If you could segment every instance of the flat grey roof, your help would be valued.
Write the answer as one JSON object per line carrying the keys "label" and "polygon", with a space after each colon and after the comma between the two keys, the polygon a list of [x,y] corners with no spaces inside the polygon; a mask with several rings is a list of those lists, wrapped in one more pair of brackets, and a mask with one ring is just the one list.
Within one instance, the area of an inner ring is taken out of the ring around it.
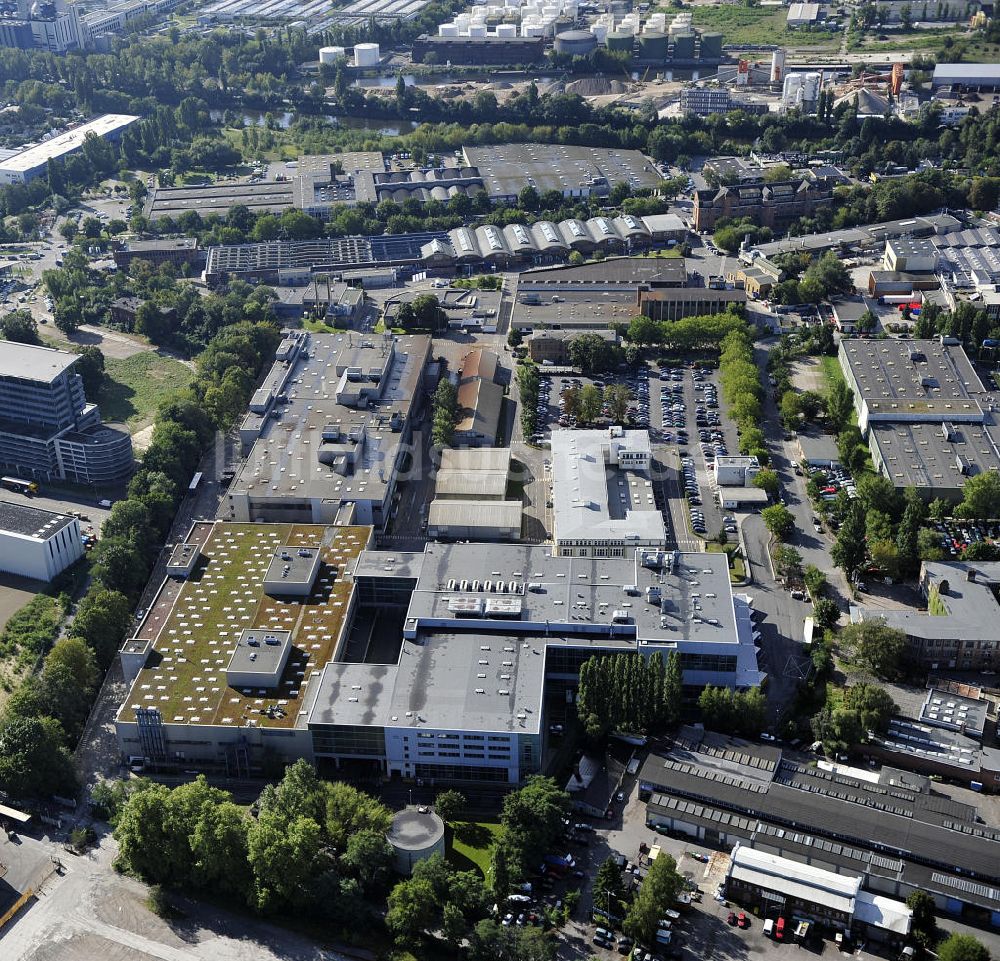
{"label": "flat grey roof", "polygon": [[77,361],[79,355],[53,348],[4,341],[0,354],[0,377],[49,383],[54,381]]}
{"label": "flat grey roof", "polygon": [[[280,405],[280,419],[250,412],[243,422],[244,429],[259,431],[259,436],[230,487],[230,493],[247,493],[253,500],[335,498],[345,501],[381,500],[392,477],[404,431],[393,429],[393,414],[406,421],[413,403],[419,392],[431,339],[424,334],[395,338],[391,367],[382,374],[380,393],[373,406],[351,407],[337,402],[338,385],[347,368],[367,370],[384,368],[388,356],[376,337],[370,341],[357,333],[308,335],[308,347],[300,351],[289,370],[288,361],[278,360],[262,385],[276,392],[282,384],[288,401]],[[343,434],[364,427],[366,435],[361,456],[352,473],[345,476],[317,459],[324,429],[335,422]]]}
{"label": "flat grey roof", "polygon": [[138,116],[119,114],[106,114],[94,118],[72,129],[41,143],[29,146],[0,162],[0,169],[22,173],[30,172],[45,164],[51,159],[56,159],[81,148],[87,135],[91,134],[104,138],[138,121]]}
{"label": "flat grey roof", "polygon": [[562,284],[612,286],[626,285],[635,286],[644,283],[673,283],[681,285],[687,280],[686,260],[677,258],[610,257],[598,262],[576,265],[564,265],[540,268],[522,272],[518,278],[518,290],[530,290],[536,287]]}
{"label": "flat grey roof", "polygon": [[634,187],[652,188],[660,184],[662,178],[651,161],[638,151],[569,145],[524,143],[462,148],[466,164],[478,168],[490,196],[499,197],[517,195],[524,185],[533,184],[540,193],[553,189],[567,193],[589,189],[594,178],[605,178],[610,186],[622,180]]}
{"label": "flat grey roof", "polygon": [[922,413],[946,414],[953,409],[955,416],[973,414],[980,409],[977,396],[985,393],[985,389],[961,345],[942,345],[938,340],[871,340],[850,338],[841,340],[840,356],[846,360],[861,397],[872,414],[890,414],[894,412],[909,416]]}
{"label": "flat grey roof", "polygon": [[456,499],[448,500],[434,499],[430,505],[428,515],[428,528],[489,528],[515,529],[520,532],[523,508],[520,501],[490,500],[474,500]]}
{"label": "flat grey roof", "polygon": [[274,675],[281,668],[291,642],[291,632],[286,630],[266,629],[252,629],[243,631],[237,642],[226,670],[248,674],[258,673],[263,676]]}
{"label": "flat grey roof", "polygon": [[273,554],[265,575],[265,582],[280,580],[292,585],[302,585],[310,582],[314,571],[314,565],[319,552],[317,548],[284,546],[276,549]]}
{"label": "flat grey roof", "polygon": [[927,698],[921,709],[920,719],[934,726],[956,727],[972,732],[981,738],[989,713],[989,704],[985,699],[968,697],[945,690],[934,688],[928,691]]}
{"label": "flat grey roof", "polygon": [[933,85],[956,83],[968,83],[972,85],[991,83],[1000,83],[1000,65],[991,63],[946,63],[935,65],[932,81]]}
{"label": "flat grey roof", "polygon": [[16,534],[34,539],[45,540],[74,523],[77,518],[29,506],[0,500],[0,532]]}
{"label": "flat grey roof", "polygon": [[969,478],[990,470],[1000,470],[1000,447],[997,440],[997,426],[990,424],[959,422],[947,425],[936,423],[875,422],[870,425],[870,440],[875,445],[885,473],[897,488],[915,487],[932,490],[936,488],[959,489],[964,487]]}

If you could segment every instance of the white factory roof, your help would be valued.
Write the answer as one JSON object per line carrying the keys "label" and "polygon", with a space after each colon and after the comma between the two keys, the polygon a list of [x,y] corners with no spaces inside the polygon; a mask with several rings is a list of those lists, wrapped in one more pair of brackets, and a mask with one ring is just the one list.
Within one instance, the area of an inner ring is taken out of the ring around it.
{"label": "white factory roof", "polygon": [[988,80],[995,81],[1000,81],[1000,64],[980,63],[948,63],[944,64],[937,64],[934,69],[932,83],[936,85],[955,83],[968,83],[975,84],[982,83]]}
{"label": "white factory roof", "polygon": [[0,168],[7,171],[24,173],[37,169],[51,159],[57,159],[81,147],[87,134],[92,133],[100,137],[104,137],[139,120],[139,117],[131,115],[106,114],[85,123],[69,131],[38,144],[26,148],[0,163]]}
{"label": "white factory roof", "polygon": [[666,538],[663,516],[655,505],[651,479],[643,473],[623,470],[609,463],[605,452],[613,442],[632,450],[649,450],[649,435],[643,431],[625,431],[621,438],[610,439],[607,430],[556,430],[551,435],[554,518],[554,530],[557,541],[590,540],[633,541],[637,543],[664,543]]}
{"label": "white factory roof", "polygon": [[912,921],[912,911],[903,903],[887,897],[876,895],[866,891],[860,891],[857,896],[855,906],[855,920],[887,930],[904,937],[909,934]]}
{"label": "white factory roof", "polygon": [[806,903],[814,903],[849,915],[853,913],[857,896],[861,886],[861,878],[842,875],[738,844],[733,852],[730,877],[748,884],[780,893]]}
{"label": "white factory roof", "polygon": [[522,506],[520,501],[487,500],[433,500],[430,505],[428,517],[428,528],[443,527],[477,529],[512,529],[521,530]]}

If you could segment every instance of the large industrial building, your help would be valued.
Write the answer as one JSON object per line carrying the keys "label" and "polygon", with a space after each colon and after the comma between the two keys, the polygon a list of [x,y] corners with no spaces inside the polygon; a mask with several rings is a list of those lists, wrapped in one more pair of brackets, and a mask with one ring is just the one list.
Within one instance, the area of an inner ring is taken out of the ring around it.
{"label": "large industrial building", "polygon": [[80,150],[87,136],[92,135],[111,141],[117,140],[126,128],[139,120],[138,116],[107,114],[95,118],[70,130],[38,144],[30,145],[19,150],[0,153],[0,184],[26,183],[46,173],[49,160],[59,160]]}
{"label": "large industrial building", "polygon": [[624,182],[634,189],[657,189],[662,179],[653,162],[639,151],[567,145],[524,143],[463,148],[463,157],[467,165],[479,171],[492,201],[515,201],[522,188],[528,185],[534,186],[541,195],[553,189],[565,197],[607,196],[615,183]]}
{"label": "large industrial building", "polygon": [[961,500],[966,479],[988,470],[1000,469],[1000,438],[985,388],[960,344],[941,338],[934,340],[842,340],[839,349],[840,366],[853,393],[861,432],[867,436],[874,464],[900,491],[912,486],[928,498],[940,497],[955,502]]}
{"label": "large industrial building", "polygon": [[565,261],[573,252],[615,254],[649,246],[660,236],[656,229],[672,229],[655,223],[662,218],[644,218],[627,215],[613,218],[596,217],[586,221],[539,222],[529,225],[463,227],[447,231],[301,241],[287,241],[208,247],[204,281],[214,285],[233,279],[272,284],[305,284],[317,273],[341,275],[360,270],[383,268],[451,274],[459,268],[493,267],[500,268]]}
{"label": "large industrial building", "polygon": [[649,755],[639,774],[640,795],[648,798],[646,821],[650,828],[687,836],[705,844],[730,849],[736,844],[848,878],[862,877],[862,891],[902,901],[915,890],[926,890],[945,914],[988,919],[1000,926],[1000,831],[985,825],[974,807],[931,792],[929,780],[884,766],[880,772],[844,772],[830,765],[812,767],[784,757],[781,747],[756,744],[692,728],[682,728],[669,751]]}
{"label": "large industrial building", "polygon": [[655,504],[651,477],[651,448],[648,432],[612,427],[606,430],[553,431],[551,437],[552,462],[553,540],[557,554],[569,557],[625,557],[639,547],[662,548],[667,540],[663,516]]}
{"label": "large industrial building", "polygon": [[46,582],[50,581],[84,554],[78,518],[6,501],[0,501],[0,571]]}
{"label": "large industrial building", "polygon": [[993,91],[1000,89],[1000,65],[987,63],[942,63],[935,65],[932,77],[932,87],[936,89],[944,87],[960,88],[964,90]]}
{"label": "large industrial building", "polygon": [[127,477],[133,465],[131,436],[123,430],[103,424],[97,406],[86,401],[81,377],[75,370],[77,354],[45,347],[5,342],[0,353],[0,465],[4,471],[42,480],[63,480],[100,487]]}
{"label": "large industrial building", "polygon": [[246,458],[227,492],[231,518],[239,521],[268,522],[333,523],[347,504],[359,522],[382,528],[388,523],[399,471],[408,446],[415,414],[421,410],[426,394],[424,378],[430,351],[429,335],[399,337],[350,333],[322,335],[290,330],[279,347],[274,365],[250,401],[250,409],[239,428]]}
{"label": "large industrial building", "polygon": [[678,651],[690,694],[708,684],[747,687],[760,684],[748,601],[733,595],[724,556],[641,551],[614,559],[556,557],[545,545],[429,544],[418,554],[369,549],[371,528],[289,524],[261,525],[199,522],[174,550],[163,586],[120,655],[130,690],[115,722],[121,752],[162,767],[221,771],[236,777],[259,772],[264,763],[303,757],[333,766],[422,780],[515,783],[540,769],[545,739],[546,694],[575,688],[580,664],[595,653]]}

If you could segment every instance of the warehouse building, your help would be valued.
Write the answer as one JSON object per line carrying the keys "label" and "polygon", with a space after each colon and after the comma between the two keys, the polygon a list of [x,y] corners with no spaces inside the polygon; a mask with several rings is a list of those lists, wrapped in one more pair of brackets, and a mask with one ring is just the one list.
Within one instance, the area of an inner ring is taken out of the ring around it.
{"label": "warehouse building", "polygon": [[916,889],[928,891],[939,909],[954,917],[988,918],[995,927],[1000,925],[1000,832],[985,825],[974,807],[931,792],[929,782],[887,767],[876,776],[862,778],[839,770],[811,767],[784,757],[781,748],[757,744],[693,728],[682,728],[670,750],[648,757],[639,774],[640,796],[648,798],[646,821],[650,828],[689,836],[705,844],[729,849],[737,844],[844,877],[862,877],[864,892],[901,901]]}
{"label": "warehouse building", "polygon": [[522,188],[531,184],[541,194],[554,189],[565,197],[607,196],[616,183],[624,182],[634,189],[657,189],[662,179],[653,162],[638,151],[569,145],[525,143],[470,147],[464,147],[462,152],[466,165],[478,169],[491,200],[513,202]]}
{"label": "warehouse building", "polygon": [[985,418],[980,398],[985,396],[985,389],[960,344],[931,340],[881,340],[843,339],[837,353],[841,368],[853,393],[862,434],[874,423],[982,423]]}
{"label": "warehouse building", "polygon": [[648,432],[612,427],[606,430],[553,431],[551,439],[552,459],[553,540],[558,555],[572,557],[626,557],[637,547],[662,548],[667,540],[663,517],[655,505],[649,472],[651,464],[651,449]]}
{"label": "warehouse building", "polygon": [[117,141],[125,129],[138,121],[139,117],[130,115],[106,114],[95,118],[41,143],[25,147],[20,150],[7,153],[0,161],[0,185],[25,183],[45,174],[49,160],[60,160],[82,149],[86,136],[91,135],[110,141]]}
{"label": "warehouse building", "polygon": [[943,63],[935,65],[932,77],[932,88],[936,89],[944,87],[957,88],[969,91],[995,91],[1000,89],[1000,65],[984,63]]}
{"label": "warehouse building", "polygon": [[921,565],[918,587],[927,604],[927,610],[905,609],[883,611],[862,606],[851,608],[851,621],[884,620],[887,625],[906,633],[910,657],[933,670],[997,670],[1000,666],[1000,642],[997,638],[996,624],[1000,614],[997,591],[1000,586],[1000,562],[926,562]]}
{"label": "warehouse building", "polygon": [[862,890],[863,878],[859,875],[842,874],[798,862],[737,843],[731,854],[725,882],[726,896],[740,905],[754,906],[763,913],[784,917],[788,936],[792,934],[793,922],[813,922],[830,931],[845,933],[862,940],[869,939],[901,945],[909,935],[912,924],[912,911],[902,902]]}
{"label": "warehouse building", "polygon": [[6,501],[0,501],[0,571],[37,580],[48,582],[84,555],[81,532],[77,518]]}
{"label": "warehouse building", "polygon": [[496,445],[505,390],[499,381],[503,374],[496,352],[482,348],[476,348],[468,353],[463,359],[459,375],[457,397],[458,418],[454,430],[452,442],[458,446],[479,447]]}
{"label": "warehouse building", "polygon": [[228,496],[230,518],[246,522],[292,521],[306,523],[333,523],[350,504],[359,522],[383,529],[388,522],[399,471],[408,447],[415,415],[421,410],[426,396],[425,373],[431,344],[430,336],[372,337],[350,333],[332,335],[289,330],[278,349],[274,366],[253,396],[239,433],[247,457],[230,485]]}
{"label": "warehouse building", "polygon": [[444,449],[441,453],[441,462],[435,478],[435,497],[429,508],[427,530],[428,536],[433,539],[456,539],[478,541],[515,541],[520,538],[523,512],[520,500],[506,499],[511,477],[511,452],[509,448],[482,447],[478,448]]}

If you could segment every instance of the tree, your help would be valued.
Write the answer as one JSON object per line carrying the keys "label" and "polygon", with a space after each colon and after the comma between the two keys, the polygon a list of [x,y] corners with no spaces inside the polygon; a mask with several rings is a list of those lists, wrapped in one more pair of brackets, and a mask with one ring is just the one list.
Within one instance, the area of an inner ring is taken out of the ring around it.
{"label": "tree", "polygon": [[663,695],[661,699],[662,711],[661,719],[665,727],[674,727],[679,722],[683,696],[683,674],[680,661],[680,656],[675,652],[671,652],[667,658],[663,684]]}
{"label": "tree", "polygon": [[1000,473],[990,470],[970,477],[966,480],[963,490],[963,500],[954,511],[956,516],[978,519],[991,519],[1000,517]]}
{"label": "tree", "polygon": [[794,530],[794,517],[788,509],[782,504],[776,504],[761,510],[761,516],[769,532],[778,540],[783,540]]}
{"label": "tree", "polygon": [[661,851],[660,855],[653,861],[638,893],[635,897],[629,909],[624,922],[624,928],[631,937],[648,944],[654,941],[660,918],[664,917],[664,912],[672,906],[682,886],[682,879],[676,869],[676,863],[673,857]]}
{"label": "tree", "polygon": [[626,336],[632,342],[641,346],[647,346],[659,342],[662,335],[661,329],[658,323],[643,315],[638,315],[630,320]]}
{"label": "tree", "polygon": [[226,892],[233,895],[245,897],[251,882],[247,848],[248,821],[243,809],[230,801],[200,805],[200,813],[189,838],[193,860],[192,881],[198,887]]}
{"label": "tree", "polygon": [[616,901],[621,898],[623,891],[623,872],[613,856],[609,856],[600,866],[595,876],[593,887],[593,904],[598,907],[606,907],[609,899]]}
{"label": "tree", "polygon": [[853,412],[853,396],[851,390],[843,379],[839,378],[833,380],[826,398],[827,421],[833,431],[838,433],[848,426]]}
{"label": "tree", "polygon": [[902,631],[887,626],[883,619],[861,621],[847,626],[840,632],[839,639],[841,648],[847,658],[858,668],[880,678],[892,678],[898,675],[907,644],[906,634]]}
{"label": "tree", "polygon": [[6,720],[0,732],[0,788],[15,798],[48,797],[54,794],[71,796],[76,793],[77,785],[71,757],[64,743],[64,734],[59,722],[50,717],[17,717]]}
{"label": "tree", "polygon": [[86,397],[92,402],[96,402],[105,381],[105,360],[103,352],[93,344],[85,347],[80,351],[75,370],[81,376]]}
{"label": "tree", "polygon": [[765,491],[772,499],[778,496],[780,489],[780,481],[778,473],[771,469],[762,469],[757,472],[753,479],[753,485]]}
{"label": "tree", "polygon": [[556,954],[556,942],[543,931],[535,927],[502,926],[491,920],[484,920],[476,924],[469,938],[468,961],[554,961]]}
{"label": "tree", "polygon": [[938,946],[937,953],[939,961],[990,961],[991,955],[987,948],[973,936],[954,932]]}
{"label": "tree", "polygon": [[500,820],[503,827],[510,862],[522,874],[538,862],[561,832],[563,819],[571,808],[568,794],[552,779],[536,775],[528,778],[523,788],[505,795]]}
{"label": "tree", "polygon": [[814,618],[817,626],[824,630],[832,628],[837,622],[840,615],[840,611],[835,601],[829,598],[821,598],[816,599],[813,604],[814,614]]}
{"label": "tree", "polygon": [[860,470],[864,463],[865,457],[865,450],[860,430],[853,424],[840,431],[837,437],[838,458],[843,466],[853,474]]}
{"label": "tree", "polygon": [[393,860],[393,851],[384,833],[369,829],[365,829],[352,834],[348,839],[346,850],[341,858],[342,865],[356,876],[366,892],[376,886],[387,876]]}
{"label": "tree", "polygon": [[604,391],[604,401],[608,408],[612,421],[619,424],[623,424],[627,421],[629,405],[633,396],[626,386],[619,384],[613,384]]}
{"label": "tree", "polygon": [[603,402],[603,395],[602,390],[589,382],[580,391],[580,417],[586,423],[594,423],[601,414]]}
{"label": "tree", "polygon": [[807,564],[804,569],[803,574],[803,578],[805,585],[811,596],[815,599],[820,597],[826,584],[827,579],[825,573],[813,564]]}
{"label": "tree", "polygon": [[511,883],[507,859],[507,850],[505,844],[501,842],[495,844],[492,850],[490,863],[489,874],[490,889],[495,900],[499,902],[505,899],[510,892]]}
{"label": "tree", "polygon": [[445,447],[451,445],[455,428],[458,418],[458,394],[456,386],[449,379],[443,378],[438,384],[433,396],[432,409],[432,440],[437,447]]}
{"label": "tree", "polygon": [[454,823],[467,806],[467,799],[462,793],[456,790],[445,790],[437,794],[434,806],[437,814],[447,823]]}
{"label": "tree", "polygon": [[933,897],[924,890],[915,890],[906,899],[906,905],[912,912],[912,921],[911,934],[920,945],[926,948],[931,946],[934,942],[936,931],[935,903]]}
{"label": "tree", "polygon": [[385,922],[390,931],[395,935],[397,942],[412,944],[433,923],[436,913],[437,903],[434,888],[430,881],[422,878],[413,878],[396,884],[389,896]]}
{"label": "tree", "polygon": [[94,651],[100,666],[105,669],[117,653],[132,621],[131,605],[128,598],[120,592],[111,590],[91,589],[84,596],[79,605],[72,627],[73,633],[84,639]]}
{"label": "tree", "polygon": [[831,551],[831,556],[835,564],[840,567],[848,578],[853,577],[861,567],[866,557],[865,528],[865,514],[856,499],[851,504],[838,532],[837,539]]}
{"label": "tree", "polygon": [[865,474],[857,483],[857,500],[861,508],[866,514],[876,511],[882,512],[891,519],[899,516],[900,506],[900,499],[892,482],[881,474]]}
{"label": "tree", "polygon": [[783,421],[788,427],[792,427],[798,424],[801,412],[799,396],[795,390],[788,390],[782,395],[780,403],[780,414]]}
{"label": "tree", "polygon": [[253,886],[249,896],[251,905],[257,910],[265,913],[294,905],[307,895],[309,882],[314,873],[322,842],[321,827],[311,818],[300,816],[290,819],[277,812],[261,811],[257,821],[252,823],[247,836],[248,859],[253,875]]}
{"label": "tree", "polygon": [[11,342],[33,345],[40,345],[41,343],[38,333],[38,325],[28,310],[17,310],[3,316],[0,320],[0,337]]}

